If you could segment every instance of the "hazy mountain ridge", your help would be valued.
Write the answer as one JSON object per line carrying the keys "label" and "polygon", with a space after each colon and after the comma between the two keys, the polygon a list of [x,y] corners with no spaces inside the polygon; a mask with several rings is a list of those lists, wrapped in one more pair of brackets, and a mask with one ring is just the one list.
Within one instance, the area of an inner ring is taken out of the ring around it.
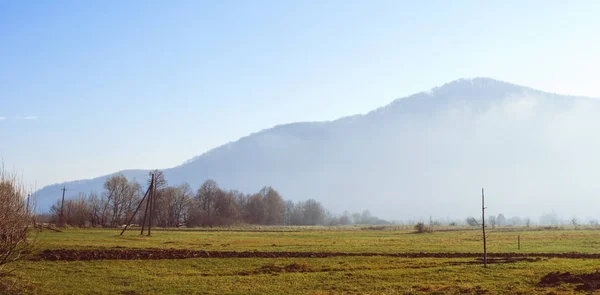
{"label": "hazy mountain ridge", "polygon": [[[325,122],[305,122],[280,125],[254,133],[209,151],[182,164],[164,171],[170,185],[188,181],[195,189],[207,178],[215,179],[223,188],[254,192],[264,185],[271,185],[280,191],[285,198],[295,200],[314,198],[322,202],[328,208],[336,211],[370,209],[374,214],[393,219],[419,218],[431,215],[460,217],[476,209],[477,205],[470,200],[482,186],[489,186],[491,195],[503,196],[493,209],[508,214],[524,214],[541,196],[524,197],[536,193],[531,182],[543,184],[544,179],[536,179],[536,173],[561,176],[562,169],[571,164],[558,161],[565,152],[580,148],[583,143],[590,153],[600,142],[574,142],[592,134],[575,135],[565,124],[576,130],[600,126],[600,121],[593,118],[596,110],[600,110],[597,99],[559,95],[485,78],[457,80],[431,90],[395,100],[387,105],[367,113]],[[38,203],[42,209],[55,202],[63,185],[68,186],[68,198],[78,192],[100,191],[108,175],[92,179],[48,186],[37,192]],[[127,170],[120,173],[144,183],[149,170]],[[563,208],[557,194],[550,206],[538,206],[533,217],[541,211]],[[481,164],[496,165],[490,172],[477,173]],[[581,118],[588,119],[588,125],[578,126]],[[593,190],[581,184],[579,191]],[[522,177],[530,178],[530,185],[522,181]],[[562,137],[572,137],[570,142],[563,142]],[[556,150],[546,150],[547,145]],[[586,151],[577,156],[587,156]]]}

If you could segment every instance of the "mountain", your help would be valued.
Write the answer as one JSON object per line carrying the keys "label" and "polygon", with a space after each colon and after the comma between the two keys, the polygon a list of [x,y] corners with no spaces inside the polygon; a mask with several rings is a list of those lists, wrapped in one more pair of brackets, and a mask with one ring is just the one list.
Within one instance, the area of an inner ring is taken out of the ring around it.
{"label": "mountain", "polygon": [[[600,206],[596,193],[600,187],[593,172],[600,166],[600,139],[596,134],[600,126],[600,101],[591,98],[557,95],[487,78],[457,80],[431,90],[395,100],[388,105],[368,113],[326,122],[306,122],[281,125],[252,134],[202,154],[177,167],[163,170],[170,185],[187,182],[195,188],[208,178],[213,179],[224,188],[256,193],[264,184],[274,186],[287,200],[317,199],[334,212],[370,210],[375,215],[394,220],[410,220],[480,215],[480,189],[485,186],[488,213],[536,217],[553,209],[568,219],[572,215],[585,217],[599,215],[591,208]],[[67,198],[79,192],[101,191],[106,175],[94,179],[70,182],[45,187],[37,192],[38,206],[43,210],[56,201],[64,184],[68,189]],[[120,171],[131,180],[146,181],[148,173],[145,169]]]}

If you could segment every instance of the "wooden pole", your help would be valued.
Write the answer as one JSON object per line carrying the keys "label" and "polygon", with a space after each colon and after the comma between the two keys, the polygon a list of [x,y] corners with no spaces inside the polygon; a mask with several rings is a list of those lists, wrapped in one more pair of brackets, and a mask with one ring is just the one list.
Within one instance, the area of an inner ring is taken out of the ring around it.
{"label": "wooden pole", "polygon": [[148,236],[152,236],[151,235],[152,220],[154,207],[155,191],[155,176],[156,175],[152,174],[151,188],[151,192],[150,193],[151,197],[149,200],[150,208],[148,224]]}
{"label": "wooden pole", "polygon": [[143,235],[145,229],[146,223],[147,218],[151,201],[152,197],[152,189],[154,181],[154,176],[152,173],[152,177],[151,182],[148,189],[149,194],[146,202],[145,212],[143,217],[142,228],[140,234],[141,235]]}
{"label": "wooden pole", "polygon": [[124,235],[123,234],[131,223],[133,219],[142,205],[144,201],[148,195],[150,190],[150,188],[148,188],[148,189],[144,196],[141,200],[138,206],[132,215],[129,220],[126,224],[125,227],[120,234],[120,235]]}
{"label": "wooden pole", "polygon": [[482,223],[483,243],[483,248],[484,252],[483,255],[484,267],[487,267],[487,252],[486,241],[485,222],[485,208],[486,210],[484,203],[484,190],[482,187]]}
{"label": "wooden pole", "polygon": [[[149,204],[151,196],[150,194],[149,194],[147,199],[146,200],[146,204],[143,217],[142,223],[142,227],[140,233],[140,235],[143,235],[145,229],[148,212],[149,208]],[[150,192],[150,186],[148,189],[149,193]]]}
{"label": "wooden pole", "polygon": [[62,197],[60,213],[60,225],[61,227],[64,226],[65,222],[64,217],[64,199],[65,195],[66,187],[65,185],[62,190]]}
{"label": "wooden pole", "polygon": [[520,250],[521,249],[520,236],[519,234],[518,236],[518,249]]}

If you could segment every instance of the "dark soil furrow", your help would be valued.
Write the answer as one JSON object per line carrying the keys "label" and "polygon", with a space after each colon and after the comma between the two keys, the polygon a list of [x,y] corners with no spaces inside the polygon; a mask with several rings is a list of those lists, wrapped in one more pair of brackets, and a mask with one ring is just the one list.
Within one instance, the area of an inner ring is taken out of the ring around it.
{"label": "dark soil furrow", "polygon": [[[336,252],[276,252],[244,251],[240,252],[234,251],[214,251],[171,249],[109,249],[87,250],[60,249],[58,250],[46,250],[30,257],[30,260],[37,261],[76,261],[99,260],[147,260],[170,259],[207,258],[317,258],[340,257],[367,257],[374,256],[408,258],[476,258],[481,257],[481,253],[427,253],[423,252],[411,253],[358,253]],[[600,254],[572,253],[488,253],[488,257],[493,258],[502,258],[506,259],[511,258],[534,257],[553,258],[600,259]]]}

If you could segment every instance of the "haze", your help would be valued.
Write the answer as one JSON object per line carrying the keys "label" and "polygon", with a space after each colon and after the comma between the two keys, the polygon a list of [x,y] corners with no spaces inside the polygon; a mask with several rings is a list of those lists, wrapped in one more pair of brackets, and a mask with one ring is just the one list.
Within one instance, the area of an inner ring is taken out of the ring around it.
{"label": "haze", "polygon": [[[600,3],[593,1],[506,1],[494,3],[470,1],[409,3],[398,1],[306,1],[294,3],[276,1],[166,2],[157,1],[49,2],[26,2],[0,3],[0,79],[2,83],[0,117],[0,149],[6,168],[18,171],[27,183],[39,189],[51,184],[99,177],[126,169],[171,168],[215,148],[276,125],[297,122],[333,121],[346,116],[369,114],[325,124],[304,124],[257,134],[249,145],[237,145],[236,154],[224,153],[226,158],[185,173],[172,174],[172,182],[187,181],[194,185],[212,177],[225,187],[250,191],[272,184],[287,199],[299,200],[315,197],[333,211],[370,209],[374,214],[391,219],[462,217],[477,212],[479,189],[487,188],[489,213],[536,217],[554,210],[567,219],[573,215],[596,218],[598,185],[594,173],[600,149],[598,103],[595,99],[557,96],[553,93],[600,98],[596,72],[600,66],[597,15]],[[424,91],[415,104],[403,104],[404,98],[370,114],[394,100]],[[427,90],[461,78],[490,77],[495,79],[460,80],[437,92]],[[260,157],[273,153],[267,170],[260,170]],[[504,81],[545,91],[534,91],[498,81]],[[51,204],[58,196],[48,195]]]}

